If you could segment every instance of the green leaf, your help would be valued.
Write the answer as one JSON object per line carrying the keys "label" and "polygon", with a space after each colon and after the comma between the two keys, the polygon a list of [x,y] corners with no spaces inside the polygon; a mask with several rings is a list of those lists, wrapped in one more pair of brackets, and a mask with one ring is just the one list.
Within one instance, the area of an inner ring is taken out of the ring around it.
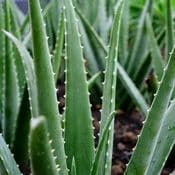
{"label": "green leaf", "polygon": [[31,161],[32,173],[34,175],[57,175],[59,174],[57,169],[55,160],[53,155],[52,152],[51,146],[49,142],[49,136],[46,123],[45,117],[40,117],[33,119],[31,123],[31,129],[29,141],[29,148]]}
{"label": "green leaf", "polygon": [[92,120],[88,92],[88,87],[83,58],[83,55],[79,35],[78,26],[76,22],[76,18],[74,9],[71,0],[64,0],[65,23],[66,33],[65,37],[66,55],[65,60],[66,58],[66,98],[65,121],[65,145],[66,153],[68,156],[67,163],[69,168],[71,168],[72,160],[74,156],[77,171],[77,175],[83,175],[90,174],[90,170],[92,165],[92,163],[94,156],[94,144],[93,137]]}
{"label": "green leaf", "polygon": [[[104,128],[105,124],[107,121],[107,119],[110,115],[115,109],[116,88],[117,74],[117,64],[118,56],[119,42],[119,38],[121,19],[124,1],[122,0],[120,1],[119,1],[117,6],[111,33],[110,38],[108,55],[106,58],[105,78],[104,82],[103,93],[102,105],[101,120],[101,125],[100,127],[101,133]],[[105,157],[101,162],[102,166],[101,174],[102,172],[106,175],[111,174],[111,162],[113,143],[114,125],[114,121],[110,124],[110,129],[108,135],[108,139],[107,139],[109,144],[106,147],[104,154],[108,153],[108,155],[102,155]]]}
{"label": "green leaf", "polygon": [[166,111],[171,97],[175,82],[175,71],[174,67],[175,63],[175,49],[173,49],[168,64],[164,70],[165,71],[159,87],[156,94],[148,114],[146,121],[142,130],[141,135],[137,143],[137,145],[133,155],[128,166],[125,174],[127,175],[136,174],[140,174],[149,175],[148,171],[152,163],[153,153],[154,153],[161,124],[163,122]]}
{"label": "green leaf", "polygon": [[30,17],[32,29],[32,40],[33,44],[34,62],[36,77],[37,89],[38,105],[39,115],[42,115],[46,117],[46,121],[48,126],[48,131],[50,135],[50,139],[53,141],[51,145],[53,150],[54,149],[55,149],[54,154],[54,156],[58,157],[56,159],[56,164],[60,164],[60,174],[62,175],[66,175],[67,173],[67,168],[64,149],[64,143],[62,135],[61,122],[61,117],[58,111],[55,85],[54,76],[51,63],[51,59],[48,46],[45,27],[43,18],[41,12],[40,3],[39,5],[39,0],[29,0],[29,7]]}
{"label": "green leaf", "polygon": [[[18,114],[19,106],[19,89],[18,85],[17,74],[16,70],[15,61],[13,53],[12,44],[10,40],[6,37],[5,40],[5,48],[6,52],[5,57],[5,69],[6,73],[5,86],[5,116],[3,120],[3,132],[6,142],[11,145],[9,146],[12,148],[15,135],[16,127],[16,123]],[[4,6],[5,4],[5,28],[7,31],[11,31],[10,16],[10,9],[9,2],[10,1],[6,0]]]}
{"label": "green leaf", "polygon": [[175,111],[175,101],[173,101],[170,106],[167,110],[165,115],[160,126],[160,128],[157,134],[156,142],[150,162],[152,163],[149,165],[149,169],[147,170],[147,174],[160,174],[161,172],[161,170],[165,164],[168,157],[175,143],[174,139],[175,131],[175,119],[174,115]]}
{"label": "green leaf", "polygon": [[18,40],[10,33],[5,31],[3,31],[6,35],[7,36],[11,39],[17,48],[21,57],[23,65],[25,72],[26,79],[28,88],[29,96],[30,107],[31,111],[32,117],[37,117],[38,115],[38,103],[37,96],[36,79],[34,70],[34,66],[33,61],[29,53],[26,49],[24,45]]}
{"label": "green leaf", "polygon": [[4,175],[21,175],[21,174],[13,157],[10,151],[3,138],[1,134],[0,136],[0,172],[3,171],[3,173],[5,172],[7,173],[3,174]]}
{"label": "green leaf", "polygon": [[121,22],[120,36],[118,37],[120,37],[120,41],[119,56],[119,61],[123,66],[125,62],[126,64],[126,60],[128,56],[128,47],[129,31],[129,26],[130,10],[130,2],[129,0],[125,0],[124,3],[124,11]]}
{"label": "green leaf", "polygon": [[[23,65],[21,59],[19,58],[20,56],[16,48],[14,46],[13,49],[13,53],[15,61],[16,70],[17,74],[18,84],[19,88],[20,102],[20,104],[24,93],[24,90],[26,83],[25,75]],[[18,26],[18,23],[17,23],[15,14],[13,13],[12,6],[10,10],[11,22],[11,28],[12,28],[11,30],[14,35],[18,38],[21,38]]]}
{"label": "green leaf", "polygon": [[169,54],[171,51],[173,47],[174,43],[174,29],[173,25],[172,10],[172,5],[171,0],[167,0],[166,3],[166,47],[167,45],[166,52],[166,59],[170,58],[169,57]]}

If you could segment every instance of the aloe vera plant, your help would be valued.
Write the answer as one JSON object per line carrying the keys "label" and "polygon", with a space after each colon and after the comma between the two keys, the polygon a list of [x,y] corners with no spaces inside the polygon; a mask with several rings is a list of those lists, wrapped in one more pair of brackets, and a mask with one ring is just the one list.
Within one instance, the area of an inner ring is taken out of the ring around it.
{"label": "aloe vera plant", "polygon": [[[57,169],[60,168],[60,174],[67,174],[67,168],[65,167],[71,168],[73,157],[75,162],[77,174],[89,174],[91,169],[94,157],[94,150],[92,122],[90,110],[90,104],[88,98],[88,87],[86,81],[85,72],[83,69],[83,58],[80,44],[80,40],[76,23],[72,27],[70,21],[76,21],[73,7],[71,3],[66,1],[64,7],[65,11],[66,41],[67,52],[66,61],[67,66],[66,71],[67,77],[66,88],[67,86],[66,99],[65,122],[65,150],[68,157],[67,165],[65,164],[66,158],[64,153],[64,149],[60,117],[56,105],[57,104],[56,99],[55,88],[50,56],[47,43],[43,20],[41,16],[39,1],[29,1],[31,21],[34,58],[33,62],[25,47],[13,36],[9,33],[5,32],[12,40],[16,45],[22,58],[25,69],[28,87],[31,110],[34,118],[40,115],[48,116],[49,118],[45,117],[48,127],[49,138],[47,138],[52,150],[50,161],[54,162]],[[33,146],[37,145],[35,141],[37,139],[31,139],[30,149],[32,166],[32,172],[37,174],[37,170],[35,160],[37,155],[31,153],[37,151],[38,147],[34,148]],[[77,102],[80,102],[74,106],[74,99],[72,95],[78,93],[77,88],[82,90],[80,98]],[[120,3],[120,7],[117,11],[116,19],[114,24],[120,22],[122,3]],[[79,71],[74,71],[72,59],[77,57],[77,63]],[[73,79],[78,76],[82,83],[82,87],[76,87],[77,83]],[[112,42],[114,40],[113,31],[112,36],[111,47],[117,53],[114,48],[118,47],[115,42]],[[83,141],[85,141],[83,145],[87,145],[87,150],[85,149],[85,153],[84,157],[81,149]],[[87,128],[83,127],[81,132],[76,129],[78,125],[81,129],[81,125],[85,122]],[[42,95],[44,94],[50,98],[49,103],[44,102],[43,98],[47,98]],[[87,163],[83,162],[86,157],[86,152],[89,152],[90,157],[87,161]],[[70,141],[75,141],[74,137],[77,137],[77,142],[72,148],[72,144]],[[77,125],[73,126],[73,117],[76,117]],[[78,46],[74,48],[72,41],[76,42]],[[75,130],[75,135],[71,135],[73,127]],[[43,79],[46,74],[48,77],[45,82]],[[48,95],[47,89],[52,89]],[[31,84],[32,80],[34,84],[34,89]],[[82,104],[82,97],[85,100]],[[70,35],[72,31],[75,35]],[[89,129],[89,134],[84,134],[88,131]],[[115,110],[112,107],[111,112]],[[88,137],[86,138],[82,137],[83,135]],[[48,172],[42,169],[44,173]],[[83,123],[78,124],[81,120]],[[34,137],[33,133],[30,138]],[[67,47],[67,45],[71,45],[71,47]],[[74,151],[70,150],[74,147]],[[51,103],[52,108],[49,107]],[[110,69],[106,72],[109,73]],[[85,143],[89,140],[88,144]],[[74,56],[75,53],[78,56]],[[81,66],[79,69],[79,63]],[[57,153],[59,155],[55,157]],[[79,116],[84,118],[79,118]],[[43,51],[44,48],[45,54]],[[82,114],[79,112],[82,111]]]}
{"label": "aloe vera plant", "polygon": [[[42,13],[39,0],[28,0],[29,8],[29,15],[24,20],[20,31],[14,14],[19,14],[11,0],[7,0],[0,4],[0,117],[0,130],[2,134],[0,138],[0,173],[4,175],[16,175],[20,174],[17,162],[21,170],[25,166],[29,166],[32,174],[37,175],[107,175],[111,174],[114,127],[114,118],[116,114],[116,96],[124,91],[123,86],[145,117],[144,125],[131,159],[124,174],[135,175],[156,175],[160,173],[174,144],[175,125],[173,116],[175,103],[172,95],[175,83],[175,49],[172,50],[168,63],[164,61],[160,51],[159,39],[153,29],[152,18],[147,14],[152,12],[152,0],[146,0],[139,20],[137,34],[134,44],[133,49],[129,50],[127,45],[129,38],[129,26],[130,4],[128,0],[118,0],[114,9],[113,7],[114,1],[93,1],[102,7],[97,13],[97,5],[83,15],[82,10],[86,5],[90,5],[90,1],[85,2],[68,0],[51,1]],[[150,67],[154,69],[158,88],[150,108],[140,91],[137,83],[138,79],[144,80],[139,73],[145,65],[144,75]],[[90,90],[94,90],[94,85],[101,89],[102,99],[99,140],[96,148],[93,133],[93,121],[90,100]],[[65,62],[65,106],[63,114],[59,113],[56,92],[60,90],[56,88],[59,73],[64,67]],[[173,37],[173,29],[171,13],[171,3],[167,0],[167,29]],[[174,40],[168,35],[168,50],[172,49]],[[102,21],[98,22],[91,18],[100,14],[104,14]],[[142,49],[143,53],[139,52],[139,44],[143,42]],[[50,13],[55,7],[60,13]],[[115,10],[112,23],[110,25],[110,19]],[[105,78],[102,87],[100,79]],[[121,102],[127,99],[125,94]],[[141,58],[136,68],[136,61]],[[100,72],[102,67],[105,76]],[[106,32],[111,28],[109,36]],[[109,47],[105,46],[109,39]],[[151,52],[151,62],[148,56]],[[57,22],[53,25],[54,18]],[[58,36],[54,39],[54,33]],[[28,42],[31,38],[32,44]],[[31,31],[28,30],[31,24]],[[82,47],[82,42],[86,48]],[[9,148],[6,144],[11,144]],[[11,152],[15,154],[13,158]],[[106,24],[105,28],[101,27]]]}

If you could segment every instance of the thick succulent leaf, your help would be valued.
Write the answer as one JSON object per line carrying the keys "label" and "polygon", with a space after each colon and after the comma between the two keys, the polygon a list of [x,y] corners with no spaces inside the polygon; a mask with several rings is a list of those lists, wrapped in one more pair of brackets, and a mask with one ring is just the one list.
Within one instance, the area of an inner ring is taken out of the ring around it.
{"label": "thick succulent leaf", "polygon": [[126,64],[126,60],[128,56],[128,47],[129,31],[129,24],[130,12],[129,8],[130,10],[130,4],[129,0],[125,0],[124,3],[124,11],[121,22],[120,37],[119,35],[120,39],[119,56],[119,61],[121,65],[124,65],[125,62]]}
{"label": "thick succulent leaf", "polygon": [[51,145],[50,144],[48,134],[49,136],[48,131],[46,123],[45,117],[39,117],[31,120],[31,128],[29,140],[29,149],[31,161],[32,173],[34,175],[57,175],[59,174],[57,169],[56,164],[54,157],[52,153]]}
{"label": "thick succulent leaf", "polygon": [[52,58],[52,63],[53,71],[55,74],[55,82],[57,81],[58,77],[59,70],[61,65],[62,52],[64,41],[64,18],[63,13],[62,13],[60,18],[58,30],[57,35],[57,39],[55,48],[53,57]]}
{"label": "thick succulent leaf", "polygon": [[[167,110],[162,121],[160,128],[157,134],[156,143],[156,144],[153,151],[152,157],[151,157],[149,166],[147,170],[147,174],[160,174],[163,167],[173,147],[175,142],[174,138],[175,132],[175,116],[174,118],[175,110],[175,101],[173,101],[170,106]],[[159,157],[158,159],[155,157]]]}
{"label": "thick succulent leaf", "polygon": [[175,49],[173,49],[168,64],[164,70],[165,71],[159,87],[156,94],[150,109],[147,116],[146,121],[142,130],[141,135],[137,143],[137,145],[132,157],[128,166],[125,175],[130,174],[128,175],[135,174],[141,174],[148,175],[148,171],[150,166],[152,163],[153,154],[156,146],[159,130],[162,122],[163,122],[166,111],[170,100],[175,83],[175,71],[174,67],[175,63]]}
{"label": "thick succulent leaf", "polygon": [[167,45],[166,52],[166,58],[167,56],[166,60],[167,59],[169,58],[169,54],[171,51],[173,47],[174,43],[174,28],[173,24],[172,11],[172,4],[171,0],[167,0],[166,3],[166,47]]}
{"label": "thick succulent leaf", "polygon": [[2,7],[2,3],[0,3],[0,42],[1,40],[0,45],[0,132],[2,129],[2,121],[5,115],[5,38],[2,32],[1,31],[4,27],[5,23],[4,18],[4,12]]}
{"label": "thick succulent leaf", "polygon": [[152,63],[154,64],[152,64],[155,70],[157,77],[158,80],[160,81],[162,77],[163,73],[164,64],[163,59],[161,55],[161,52],[160,51],[155,37],[154,34],[151,22],[149,16],[147,16],[147,33],[148,31],[149,44],[151,52],[152,58]]}
{"label": "thick succulent leaf", "polygon": [[[147,105],[143,97],[140,93],[139,91],[124,69],[120,64],[119,62],[117,65],[119,67],[118,70],[118,76],[121,81],[121,82],[130,95],[133,100],[133,102],[134,100],[139,107],[140,105],[140,108],[145,115],[145,109],[147,109]],[[101,39],[96,32],[88,22],[84,16],[83,16],[81,11],[76,7],[75,9],[82,22],[86,29],[89,36],[91,36],[91,38],[94,38],[94,42],[96,42],[103,50],[106,54],[108,51],[108,49],[107,48]],[[138,94],[137,95],[137,96],[134,95]],[[142,99],[141,101],[139,100]],[[125,80],[127,81],[124,81]]]}
{"label": "thick succulent leaf", "polygon": [[3,138],[1,134],[0,137],[0,173],[2,170],[4,174],[2,175],[21,175],[21,174],[13,157],[10,151]]}
{"label": "thick succulent leaf", "polygon": [[33,61],[29,53],[23,44],[12,35],[11,33],[4,31],[4,32],[13,42],[17,48],[21,57],[23,65],[25,72],[26,79],[28,88],[29,95],[30,107],[32,115],[32,117],[36,117],[38,116],[38,112],[37,95],[36,80],[35,76],[34,67]]}
{"label": "thick succulent leaf", "polygon": [[[5,68],[6,72],[5,87],[6,85],[5,92],[5,116],[3,120],[3,132],[6,142],[11,145],[10,146],[12,149],[13,145],[14,137],[15,137],[16,123],[18,114],[19,104],[19,89],[18,85],[17,74],[16,70],[14,57],[13,53],[12,44],[10,40],[6,37],[5,42],[5,48],[6,52],[5,57]],[[10,1],[6,0],[4,4],[5,8],[5,28],[7,31],[11,31],[10,16],[10,9],[9,2]]]}
{"label": "thick succulent leaf", "polygon": [[[118,58],[119,40],[120,26],[122,13],[123,5],[124,0],[120,0],[118,4],[112,28],[110,39],[108,55],[106,58],[106,63],[105,76],[103,92],[102,108],[101,117],[101,133],[104,128],[105,124],[107,121],[107,119],[110,115],[115,109],[116,88],[117,74],[117,62]],[[111,168],[111,162],[113,143],[114,125],[114,121],[110,124],[110,129],[108,135],[108,143],[105,150],[104,149],[104,154],[105,158],[101,161],[102,166],[102,170],[101,171],[106,175],[110,174]],[[100,139],[102,139],[101,136]]]}
{"label": "thick succulent leaf", "polygon": [[69,168],[71,168],[72,160],[74,156],[77,171],[77,175],[83,175],[90,174],[90,170],[92,165],[92,163],[94,156],[94,144],[93,137],[92,120],[91,116],[89,99],[88,92],[88,86],[86,78],[83,56],[80,40],[78,28],[78,24],[76,22],[76,18],[74,9],[71,0],[64,0],[65,21],[66,35],[65,34],[66,50],[66,98],[65,121],[65,141],[66,141],[65,145],[66,153],[68,156],[67,163]]}
{"label": "thick succulent leaf", "polygon": [[92,168],[91,169],[91,175],[98,175],[99,168],[100,168],[103,155],[103,152],[106,147],[106,143],[109,131],[110,126],[114,118],[115,114],[115,112],[114,112],[107,118],[107,122],[106,122],[102,132],[101,134],[101,138],[99,143],[97,149],[95,157]]}
{"label": "thick succulent leaf", "polygon": [[[21,102],[24,92],[24,90],[26,83],[25,75],[24,70],[23,63],[22,65],[22,60],[19,58],[20,56],[17,49],[15,48],[17,47],[13,47],[13,54],[14,56],[16,69],[18,82],[19,89],[20,101]],[[21,38],[18,26],[18,23],[17,23],[15,14],[14,14],[12,9],[10,9],[11,23],[12,32],[17,38]]]}
{"label": "thick succulent leaf", "polygon": [[64,149],[64,143],[62,135],[61,122],[61,118],[59,112],[58,113],[57,100],[55,86],[54,76],[51,63],[51,59],[48,46],[45,27],[43,18],[41,12],[40,3],[39,5],[39,0],[29,0],[29,5],[30,17],[32,29],[32,38],[33,44],[34,62],[36,76],[37,88],[38,105],[39,115],[44,115],[46,118],[47,123],[48,127],[49,136],[52,141],[51,145],[54,150],[55,148],[54,156],[56,156],[56,163],[60,165],[60,174],[63,175],[62,174],[66,175],[67,173],[67,168]]}

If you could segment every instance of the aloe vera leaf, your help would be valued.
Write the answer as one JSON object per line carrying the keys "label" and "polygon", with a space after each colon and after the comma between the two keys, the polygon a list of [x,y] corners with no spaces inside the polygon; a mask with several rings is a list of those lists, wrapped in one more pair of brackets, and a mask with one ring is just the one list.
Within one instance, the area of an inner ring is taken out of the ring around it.
{"label": "aloe vera leaf", "polygon": [[[101,118],[101,125],[100,129],[102,133],[102,131],[107,121],[107,117],[109,117],[111,113],[115,110],[116,87],[117,75],[117,62],[118,56],[119,42],[119,38],[121,19],[124,1],[122,0],[118,2],[115,15],[111,33],[110,38],[108,56],[107,54],[106,60],[105,77],[103,91],[102,107]],[[102,163],[102,172],[106,175],[110,174],[111,172],[111,162],[113,143],[114,125],[114,121],[112,121],[109,131],[107,140],[109,144],[107,144],[105,152],[104,152],[106,155],[103,154],[104,158],[101,163]]]}
{"label": "aloe vera leaf", "polygon": [[163,73],[164,64],[163,59],[160,52],[156,39],[154,35],[154,34],[151,22],[149,16],[147,16],[147,29],[149,40],[149,44],[151,52],[152,57],[152,61],[157,77],[158,81],[160,81],[162,77]]}
{"label": "aloe vera leaf", "polygon": [[72,162],[71,171],[71,175],[77,175],[76,170],[75,160],[73,156]]}
{"label": "aloe vera leaf", "polygon": [[33,46],[34,58],[34,62],[36,77],[37,87],[38,103],[39,115],[45,115],[48,126],[48,131],[50,135],[50,140],[52,140],[52,145],[51,143],[52,149],[55,149],[54,156],[56,156],[56,164],[60,164],[60,174],[63,175],[62,174],[66,175],[67,173],[67,167],[66,163],[64,147],[64,143],[62,135],[61,124],[61,120],[57,105],[57,100],[55,86],[54,76],[51,63],[51,59],[50,55],[47,41],[46,36],[46,32],[43,19],[40,8],[40,5],[38,0],[29,0],[29,5],[30,17],[32,29],[32,36]]}
{"label": "aloe vera leaf", "polygon": [[7,175],[21,175],[21,174],[13,157],[10,151],[3,138],[1,134],[0,135],[0,170],[1,168],[6,171]]}
{"label": "aloe vera leaf", "polygon": [[144,45],[141,42],[141,38],[143,42],[144,40],[145,42],[145,38],[143,41],[142,37],[144,29],[146,17],[146,15],[148,11],[150,6],[151,0],[146,0],[141,16],[138,22],[137,31],[137,35],[133,46],[132,53],[131,53],[127,67],[127,71],[129,74],[129,75],[133,74],[133,71],[137,71],[137,68],[135,63],[137,62],[137,66],[139,62],[140,64],[140,56],[139,58],[137,54],[138,54],[140,50],[140,46]]}
{"label": "aloe vera leaf", "polygon": [[[145,113],[145,110],[142,109],[147,109],[147,104],[143,97],[136,86],[135,85],[126,72],[120,64],[118,61],[117,67],[121,67],[117,70],[121,72],[118,73],[118,77],[121,81],[124,87],[126,87],[129,89],[125,89],[129,92],[130,92],[130,96],[133,97],[137,97],[137,96],[135,96],[135,92],[138,96],[138,97],[139,98],[134,98],[134,102],[136,100],[138,106],[142,106],[141,109],[142,110],[143,110],[142,113]],[[77,13],[80,18],[86,29],[88,34],[93,38],[94,38],[94,42],[96,42],[103,50],[106,54],[108,51],[108,49],[107,48],[101,39],[96,32],[88,22],[84,16],[83,16],[81,11],[76,7],[75,9]],[[143,101],[143,103],[138,100],[138,99],[142,99]],[[124,81],[124,80],[128,80],[129,81]],[[143,107],[142,104],[145,104]],[[132,85],[129,84],[132,83]],[[134,88],[131,88],[132,87]]]}
{"label": "aloe vera leaf", "polygon": [[58,30],[57,35],[57,39],[54,52],[52,59],[52,63],[53,71],[55,74],[55,82],[57,81],[58,77],[58,75],[61,64],[62,51],[64,42],[64,18],[63,13],[62,13],[60,18]]}
{"label": "aloe vera leaf", "polygon": [[38,105],[37,96],[36,79],[35,74],[33,61],[29,53],[22,43],[10,33],[5,31],[3,31],[6,35],[7,36],[10,38],[17,48],[21,57],[25,72],[26,79],[28,88],[29,96],[30,107],[31,111],[32,117],[37,117],[38,115]]}
{"label": "aloe vera leaf", "polygon": [[74,9],[71,0],[64,1],[65,25],[65,34],[66,58],[65,56],[66,62],[66,98],[65,121],[65,149],[68,156],[67,162],[68,168],[72,168],[71,167],[72,160],[74,156],[77,171],[77,175],[84,174],[90,174],[90,170],[94,156],[94,146],[93,135],[92,122],[88,92],[88,86],[86,78],[84,63],[83,58],[83,54],[81,46],[78,28],[78,24],[76,22],[76,18]]}
{"label": "aloe vera leaf", "polygon": [[128,56],[128,43],[129,35],[128,37],[129,33],[129,25],[130,9],[129,11],[130,4],[129,0],[125,0],[124,3],[124,11],[121,22],[120,36],[118,37],[120,37],[120,41],[119,56],[119,61],[121,65],[125,65],[123,64],[125,63]]}
{"label": "aloe vera leaf", "polygon": [[[0,44],[0,131],[2,131],[2,120],[4,119],[5,113],[5,38],[2,32],[0,32],[0,41],[1,41]],[[5,23],[4,18],[4,12],[2,7],[2,3],[0,3],[0,31],[4,28]]]}
{"label": "aloe vera leaf", "polygon": [[29,149],[31,161],[32,173],[34,175],[57,175],[59,174],[57,169],[56,164],[54,157],[52,153],[52,149],[49,141],[48,130],[46,123],[45,117],[39,117],[31,120],[31,128],[29,140]]}
{"label": "aloe vera leaf", "polygon": [[101,134],[101,138],[99,143],[97,149],[95,157],[92,168],[91,169],[91,175],[98,175],[98,172],[101,164],[101,160],[103,155],[103,152],[106,146],[106,141],[107,139],[110,126],[115,116],[115,112],[113,112],[107,119],[107,120]]}
{"label": "aloe vera leaf", "polygon": [[25,87],[24,95],[23,96],[20,107],[17,123],[16,133],[15,135],[14,146],[13,151],[16,162],[18,163],[21,168],[27,166],[28,166],[28,138],[30,126],[31,113],[30,110],[29,97],[27,87]]}
{"label": "aloe vera leaf", "polygon": [[[5,60],[6,79],[5,81],[6,85],[5,94],[5,116],[3,122],[3,134],[7,143],[9,144],[11,148],[13,147],[13,143],[15,135],[16,126],[16,122],[18,114],[19,102],[19,90],[17,78],[17,74],[16,70],[14,57],[13,53],[12,44],[10,40],[6,37],[5,40],[5,51],[6,49]],[[7,0],[4,2],[5,10],[5,29],[8,31],[12,30],[11,29],[10,20],[10,10],[9,1]]]}
{"label": "aloe vera leaf", "polygon": [[166,59],[170,58],[169,57],[169,54],[171,51],[173,47],[174,43],[174,29],[172,15],[172,5],[171,0],[167,0],[166,3],[166,47],[167,45],[166,52]]}
{"label": "aloe vera leaf", "polygon": [[[19,58],[20,56],[16,48],[14,47],[13,46],[13,50],[15,62],[16,69],[18,82],[19,90],[20,98],[20,102],[21,102],[24,92],[25,84],[26,86],[25,75],[23,65],[21,59]],[[12,30],[11,30],[13,33],[17,38],[21,38],[18,26],[16,19],[16,18],[15,14],[11,13],[14,12],[10,9],[11,22],[11,26]]]}
{"label": "aloe vera leaf", "polygon": [[175,65],[175,49],[173,49],[168,64],[164,70],[163,78],[162,78],[161,82],[154,99],[150,109],[148,113],[146,121],[142,130],[141,135],[137,143],[137,145],[129,164],[126,170],[126,175],[129,174],[129,175],[134,174],[146,174],[149,168],[149,165],[151,165],[151,159],[154,152],[154,149],[156,145],[157,135],[159,131],[160,126],[164,118],[172,93],[175,82],[174,78],[175,74],[174,63]]}
{"label": "aloe vera leaf", "polygon": [[[173,101],[168,109],[167,108],[166,114],[165,114],[163,119],[158,133],[157,132],[156,144],[154,148],[154,149],[149,166],[146,173],[149,174],[160,174],[161,170],[165,164],[166,161],[175,143],[174,139],[175,129],[175,120],[174,116],[175,110],[175,101]],[[159,159],[156,159],[156,157],[159,157]]]}

